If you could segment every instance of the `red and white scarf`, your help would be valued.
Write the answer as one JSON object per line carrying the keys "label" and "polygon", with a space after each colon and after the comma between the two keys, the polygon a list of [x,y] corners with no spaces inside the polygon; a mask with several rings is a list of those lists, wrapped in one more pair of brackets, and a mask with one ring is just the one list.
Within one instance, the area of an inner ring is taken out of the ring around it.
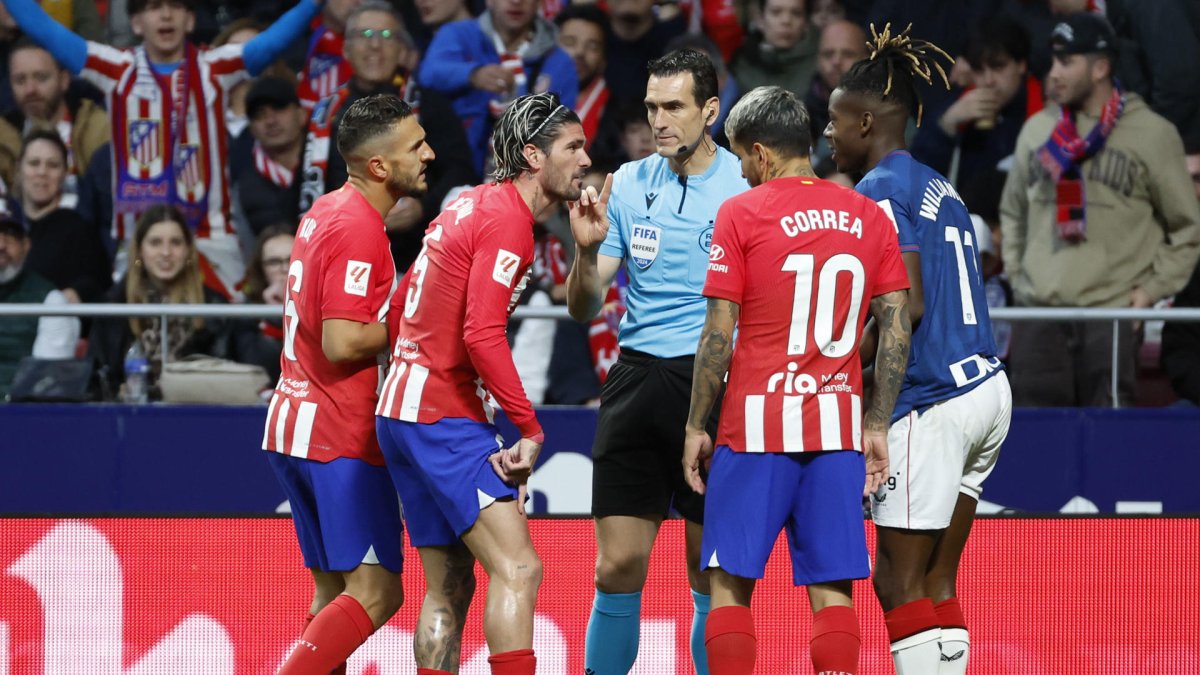
{"label": "red and white scarf", "polygon": [[255,141],[253,148],[253,156],[255,167],[259,174],[275,185],[285,189],[292,186],[294,179],[294,171],[275,160],[271,158],[259,142]]}
{"label": "red and white scarf", "polygon": [[602,116],[609,97],[609,92],[605,80],[602,76],[598,76],[585,88],[581,89],[577,98],[576,113],[581,121],[587,142],[587,149],[590,149],[592,144],[596,137]]}

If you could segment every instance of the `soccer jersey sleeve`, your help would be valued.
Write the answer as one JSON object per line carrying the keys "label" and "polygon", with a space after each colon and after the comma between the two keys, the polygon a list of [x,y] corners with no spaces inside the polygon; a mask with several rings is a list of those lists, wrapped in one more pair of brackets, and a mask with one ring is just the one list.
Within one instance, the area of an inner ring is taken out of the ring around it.
{"label": "soccer jersey sleeve", "polygon": [[888,218],[899,240],[899,250],[903,252],[920,252],[919,238],[917,238],[912,216],[905,201],[889,196],[875,200],[883,212]]}
{"label": "soccer jersey sleeve", "polygon": [[707,275],[703,293],[706,297],[726,299],[741,305],[745,281],[744,253],[738,234],[737,223],[748,214],[738,213],[737,204],[727,200],[718,211],[711,243]]}
{"label": "soccer jersey sleeve", "polygon": [[529,231],[517,226],[506,227],[496,218],[486,218],[477,231],[468,280],[463,335],[464,344],[474,367],[489,391],[524,437],[537,436],[541,428],[521,384],[507,340],[506,329],[510,305],[523,288],[527,271],[532,261],[532,237]]}
{"label": "soccer jersey sleeve", "polygon": [[344,228],[324,242],[330,247],[323,259],[321,310],[321,319],[342,319],[364,323],[380,321],[387,316],[390,291],[395,287],[395,273],[387,246],[381,246],[378,238],[361,236],[361,232]]}
{"label": "soccer jersey sleeve", "polygon": [[873,209],[875,224],[874,230],[880,235],[875,238],[882,244],[878,260],[879,266],[872,289],[868,296],[873,298],[893,291],[910,288],[910,284],[900,252],[900,245],[897,237],[892,235],[894,231],[894,223],[884,209]]}

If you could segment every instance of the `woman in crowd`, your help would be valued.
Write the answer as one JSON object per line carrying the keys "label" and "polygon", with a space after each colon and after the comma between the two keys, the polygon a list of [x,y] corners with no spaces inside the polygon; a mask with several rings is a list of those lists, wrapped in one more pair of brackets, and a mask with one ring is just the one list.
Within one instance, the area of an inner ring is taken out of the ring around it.
{"label": "woman in crowd", "polygon": [[[137,221],[128,274],[108,293],[107,302],[137,304],[225,304],[224,297],[204,286],[193,235],[185,225],[183,216],[174,206],[156,205],[146,210]],[[124,362],[126,354],[136,339],[150,363],[151,399],[158,398],[157,385],[163,362],[163,332],[160,318],[114,317],[97,320],[92,330],[89,346],[115,396],[124,382]],[[168,361],[174,361],[193,354],[227,355],[230,332],[229,320],[182,317],[167,318]]]}
{"label": "woman in crowd", "polygon": [[64,199],[63,190],[67,173],[67,148],[56,131],[35,129],[24,138],[18,161],[17,194],[29,229],[32,244],[26,265],[55,284],[71,302],[98,302],[111,284],[111,265],[98,230],[86,222]]}

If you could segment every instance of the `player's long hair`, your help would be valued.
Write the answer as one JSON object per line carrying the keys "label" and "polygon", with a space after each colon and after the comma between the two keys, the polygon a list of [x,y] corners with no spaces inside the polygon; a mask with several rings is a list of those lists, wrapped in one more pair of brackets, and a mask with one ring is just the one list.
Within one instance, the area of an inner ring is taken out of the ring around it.
{"label": "player's long hair", "polygon": [[951,86],[946,71],[938,60],[939,56],[953,66],[954,59],[942,49],[927,40],[915,39],[910,36],[911,24],[899,33],[893,34],[889,22],[880,34],[871,24],[871,39],[868,43],[869,56],[853,65],[840,80],[839,86],[842,90],[869,94],[883,101],[896,103],[912,114],[915,108],[917,125],[920,126],[923,110],[923,105],[917,83],[918,79],[933,86],[935,72],[948,90]]}
{"label": "player's long hair", "polygon": [[547,155],[564,124],[580,122],[575,112],[561,103],[558,96],[552,93],[541,93],[519,97],[510,104],[496,123],[492,142],[495,167],[492,178],[496,183],[514,179],[531,169],[524,153],[525,145],[532,144]]}

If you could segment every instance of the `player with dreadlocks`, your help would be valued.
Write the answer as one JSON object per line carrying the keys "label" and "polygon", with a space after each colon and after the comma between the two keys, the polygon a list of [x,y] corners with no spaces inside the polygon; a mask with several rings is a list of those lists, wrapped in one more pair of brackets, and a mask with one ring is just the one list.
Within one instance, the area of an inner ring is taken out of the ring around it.
{"label": "player with dreadlocks", "polygon": [[908,29],[894,35],[888,25],[881,34],[872,29],[871,56],[853,65],[830,97],[830,122],[825,131],[839,170],[862,178],[855,189],[878,202],[894,221],[911,287],[908,308],[913,323],[912,346],[907,372],[892,417],[888,441],[891,473],[870,499],[877,535],[877,558],[873,584],[883,609],[897,675],[965,674],[970,639],[956,595],[957,569],[973,520],[982,485],[994,466],[1011,419],[1011,393],[992,335],[973,227],[964,203],[946,178],[912,158],[905,148],[904,132],[909,115],[915,111],[919,125],[922,109],[917,82],[949,84],[939,58],[952,61],[941,49],[926,41],[910,38]]}
{"label": "player with dreadlocks", "polygon": [[[506,339],[506,321],[525,285],[534,252],[534,217],[566,200],[586,206],[607,199],[611,175],[601,194],[580,186],[590,163],[579,118],[552,93],[518,97],[497,121],[493,142],[496,167],[494,181],[463,193],[427,227],[422,250],[396,296],[402,300],[394,347],[376,412],[379,443],[402,502],[411,542],[418,548],[428,587],[413,645],[420,675],[447,675],[458,670],[463,622],[474,590],[473,566],[478,559],[489,578],[484,624],[492,675],[534,675],[536,660],[532,649],[534,608],[543,568],[533,547],[525,515],[526,484],[542,446],[543,432],[521,385]],[[508,449],[501,447],[488,394],[495,398],[522,436]]]}

